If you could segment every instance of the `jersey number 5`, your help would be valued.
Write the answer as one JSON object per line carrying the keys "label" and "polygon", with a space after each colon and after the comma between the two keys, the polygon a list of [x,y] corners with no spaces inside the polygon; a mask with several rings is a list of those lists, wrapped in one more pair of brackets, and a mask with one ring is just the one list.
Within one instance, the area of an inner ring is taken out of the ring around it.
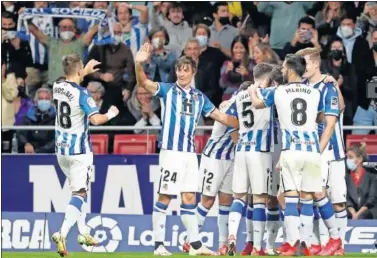
{"label": "jersey number 5", "polygon": [[244,119],[243,123],[246,128],[251,128],[254,124],[254,115],[250,107],[251,106],[251,102],[243,102],[242,105],[242,116],[245,120]]}
{"label": "jersey number 5", "polygon": [[307,120],[307,116],[306,112],[307,108],[307,102],[303,99],[299,98],[295,98],[291,103],[291,112],[292,110],[291,117],[292,123],[297,126],[301,126],[305,124]]}
{"label": "jersey number 5", "polygon": [[71,113],[71,109],[68,103],[63,101],[59,101],[55,99],[54,102],[56,109],[57,113],[56,111],[57,122],[59,126],[65,129],[67,129],[71,128],[72,125],[70,117]]}

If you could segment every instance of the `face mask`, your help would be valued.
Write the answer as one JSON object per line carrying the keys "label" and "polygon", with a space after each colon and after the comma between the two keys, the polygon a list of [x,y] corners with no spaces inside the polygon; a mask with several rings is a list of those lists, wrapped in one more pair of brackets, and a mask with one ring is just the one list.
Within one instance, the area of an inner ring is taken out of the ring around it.
{"label": "face mask", "polygon": [[51,105],[51,101],[49,100],[38,100],[37,105],[38,105],[38,109],[43,112],[45,112],[49,110]]}
{"label": "face mask", "polygon": [[330,55],[334,60],[339,61],[341,58],[342,60],[343,54],[344,53],[340,50],[331,50],[330,53]]}
{"label": "face mask", "polygon": [[377,51],[377,42],[375,42],[374,44],[373,42],[372,48],[376,53]]}
{"label": "face mask", "polygon": [[152,41],[153,46],[155,49],[159,49],[162,44],[161,40],[159,39],[161,38],[153,38]]}
{"label": "face mask", "polygon": [[5,11],[12,12],[13,12],[15,8],[15,7],[16,6],[13,5],[9,6],[5,8],[7,10]]}
{"label": "face mask", "polygon": [[353,29],[351,27],[347,26],[341,26],[340,30],[341,30],[342,35],[346,38],[348,38],[352,36],[353,34]]}
{"label": "face mask", "polygon": [[220,16],[219,21],[222,25],[225,25],[230,24],[229,17],[221,17]]}
{"label": "face mask", "polygon": [[205,47],[208,43],[208,37],[203,35],[199,35],[201,36],[196,36],[196,38],[199,42],[200,47]]}
{"label": "face mask", "polygon": [[122,42],[122,39],[123,37],[119,35],[115,35],[114,38],[114,45],[120,45],[118,44]]}
{"label": "face mask", "polygon": [[356,162],[352,159],[348,159],[347,157],[346,161],[346,165],[349,170],[354,171],[357,167]]}
{"label": "face mask", "polygon": [[60,36],[62,40],[71,40],[74,36],[75,35],[74,32],[70,31],[62,31],[64,32],[60,32]]}

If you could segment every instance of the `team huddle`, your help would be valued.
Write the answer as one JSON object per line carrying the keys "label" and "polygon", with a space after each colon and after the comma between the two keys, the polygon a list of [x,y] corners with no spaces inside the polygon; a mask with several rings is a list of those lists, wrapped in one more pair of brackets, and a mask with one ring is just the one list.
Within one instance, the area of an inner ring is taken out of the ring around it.
{"label": "team huddle", "polygon": [[[242,217],[245,216],[247,233],[246,244],[240,255],[277,255],[288,256],[297,255],[312,256],[345,255],[343,246],[347,223],[344,151],[341,120],[341,113],[344,108],[344,101],[334,79],[320,73],[320,57],[317,49],[304,49],[293,55],[287,55],[281,67],[263,63],[256,65],[253,71],[254,83],[244,82],[230,100],[226,101],[217,109],[205,95],[197,89],[190,86],[196,69],[196,63],[189,57],[181,57],[176,64],[177,83],[158,83],[148,80],[143,70],[143,64],[148,60],[151,50],[149,45],[145,43],[135,57],[135,67],[138,87],[142,87],[161,99],[162,108],[161,115],[163,123],[159,139],[161,151],[159,155],[159,162],[161,174],[157,200],[153,208],[154,255],[163,256],[172,255],[164,246],[167,208],[173,196],[181,195],[181,219],[187,231],[187,239],[182,249],[192,255],[236,255],[238,230]],[[96,242],[85,229],[85,208],[87,187],[93,161],[88,134],[88,120],[95,124],[102,124],[117,115],[118,111],[113,106],[106,115],[99,115],[92,98],[78,85],[86,74],[95,71],[94,66],[100,64],[94,61],[85,67],[76,60],[74,69],[65,71],[67,81],[54,83],[54,98],[58,107],[56,129],[58,162],[69,179],[72,190],[72,197],[60,232],[55,233],[53,237],[61,256],[67,255],[65,239],[70,228],[77,222],[80,230],[79,243],[94,246]],[[219,208],[217,220],[219,235],[219,249],[216,253],[203,245],[199,237],[200,228],[205,222],[206,216],[214,203],[217,196],[219,201]],[[199,166],[195,150],[194,138],[196,127],[202,115],[216,120],[211,136],[203,151]],[[283,228],[284,242],[279,249],[273,248],[279,227]],[[196,192],[203,193],[200,202],[196,206]],[[73,126],[71,114],[76,117],[77,125]],[[76,101],[75,107],[67,101]],[[262,239],[267,239],[265,247]]]}

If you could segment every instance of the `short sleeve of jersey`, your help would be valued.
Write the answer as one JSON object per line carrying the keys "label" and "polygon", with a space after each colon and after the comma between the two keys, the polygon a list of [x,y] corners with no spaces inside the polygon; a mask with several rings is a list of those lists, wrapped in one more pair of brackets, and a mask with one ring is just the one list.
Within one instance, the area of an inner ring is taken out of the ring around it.
{"label": "short sleeve of jersey", "polygon": [[80,90],[79,104],[80,106],[88,117],[89,117],[99,112],[98,108],[95,102],[91,96],[89,94],[87,90]]}
{"label": "short sleeve of jersey", "polygon": [[330,84],[326,84],[326,87],[324,91],[323,90],[323,94],[325,94],[322,99],[324,99],[324,114],[327,115],[339,116],[340,111],[339,110],[339,98],[337,90],[333,84],[332,83]]}
{"label": "short sleeve of jersey", "polygon": [[238,116],[236,104],[236,100],[235,98],[233,102],[226,111],[225,113],[229,115],[233,116],[237,118]]}
{"label": "short sleeve of jersey", "polygon": [[263,97],[263,101],[266,107],[272,107],[270,106],[274,105],[274,97],[276,89],[277,88],[267,88],[263,89],[260,89],[260,95]]}
{"label": "short sleeve of jersey", "polygon": [[172,88],[173,84],[169,83],[158,82],[157,84],[158,86],[156,93],[155,91],[155,96],[157,96],[161,98],[165,98],[167,95],[168,91]]}
{"label": "short sleeve of jersey", "polygon": [[215,108],[214,104],[210,101],[206,95],[203,95],[204,99],[203,109],[202,110],[202,114],[206,117],[208,117],[215,109]]}

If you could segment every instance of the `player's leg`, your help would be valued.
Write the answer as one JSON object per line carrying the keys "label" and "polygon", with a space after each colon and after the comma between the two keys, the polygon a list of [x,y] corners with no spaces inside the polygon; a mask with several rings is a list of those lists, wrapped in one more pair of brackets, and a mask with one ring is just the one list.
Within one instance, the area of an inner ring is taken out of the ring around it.
{"label": "player's leg", "polygon": [[170,160],[176,160],[178,164],[181,158],[176,152],[172,151],[165,150],[161,150],[159,157],[160,171],[160,179],[158,191],[158,198],[154,206],[152,216],[153,232],[155,244],[154,255],[165,256],[171,255],[171,253],[165,248],[164,244],[166,228],[166,212],[169,204],[171,200],[171,195],[177,195],[180,193],[179,188],[179,183],[182,176],[181,169],[177,168],[176,163],[174,162],[170,162]]}
{"label": "player's leg", "polygon": [[301,185],[301,181],[302,177],[299,171],[302,166],[302,161],[300,161],[299,152],[293,151],[284,151],[281,155],[280,161],[281,171],[281,182],[282,190],[284,193],[285,206],[284,217],[284,223],[287,233],[287,242],[289,246],[284,251],[281,255],[293,255],[297,250],[300,237],[299,232],[299,227],[296,226],[300,224],[300,219],[298,209],[299,197],[299,193]]}
{"label": "player's leg", "polygon": [[346,199],[347,189],[345,179],[345,163],[343,159],[339,161],[334,161],[330,163],[330,170],[329,187],[327,192],[330,199],[333,204],[333,206],[335,213],[335,218],[336,224],[339,230],[341,241],[342,239],[342,246],[337,250],[335,254],[340,255],[344,255],[344,245],[345,235],[347,227],[347,222]]}
{"label": "player's leg", "polygon": [[253,224],[253,209],[254,211],[253,204],[253,198],[252,191],[253,190],[249,189],[247,199],[247,206],[245,211],[245,215],[246,235],[246,242],[244,247],[240,254],[243,256],[246,256],[251,254],[253,250],[254,243]]}
{"label": "player's leg", "polygon": [[195,153],[187,153],[179,152],[182,162],[177,163],[183,172],[183,176],[179,180],[179,189],[181,193],[182,200],[181,207],[181,220],[186,229],[187,235],[187,240],[190,244],[190,248],[189,255],[213,255],[214,253],[206,247],[202,245],[199,235],[199,229],[198,222],[196,214],[196,192],[200,191],[198,183],[200,176],[197,157]]}
{"label": "player's leg", "polygon": [[236,242],[239,225],[243,214],[246,203],[247,192],[249,188],[249,178],[247,170],[246,161],[246,157],[245,152],[236,152],[235,157],[234,170],[232,184],[233,193],[234,199],[230,209],[228,226],[229,230],[229,234],[228,238],[229,248],[228,255],[233,256],[236,252]]}

